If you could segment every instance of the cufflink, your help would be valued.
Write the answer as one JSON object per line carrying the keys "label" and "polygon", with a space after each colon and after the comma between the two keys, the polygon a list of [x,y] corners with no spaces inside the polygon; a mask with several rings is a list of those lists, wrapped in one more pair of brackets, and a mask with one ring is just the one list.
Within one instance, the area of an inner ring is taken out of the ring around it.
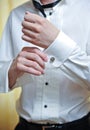
{"label": "cufflink", "polygon": [[53,63],[55,60],[55,58],[53,57],[50,58],[50,63]]}

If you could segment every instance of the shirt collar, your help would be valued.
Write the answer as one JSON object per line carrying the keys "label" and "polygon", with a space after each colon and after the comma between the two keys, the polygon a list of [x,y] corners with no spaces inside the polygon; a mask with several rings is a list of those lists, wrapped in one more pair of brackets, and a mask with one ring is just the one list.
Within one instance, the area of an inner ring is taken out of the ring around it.
{"label": "shirt collar", "polygon": [[[44,11],[47,17],[49,14],[49,16],[52,15],[54,11],[58,8],[59,8],[60,5],[63,5],[63,1],[65,0],[61,0],[60,2],[53,7],[49,8],[45,8]],[[34,0],[36,1],[42,5],[43,4],[39,1],[41,0]],[[57,0],[55,0],[55,1],[56,1]],[[41,12],[40,11],[40,13],[41,13]]]}
{"label": "shirt collar", "polygon": [[61,0],[67,4],[73,4],[78,1],[80,0]]}

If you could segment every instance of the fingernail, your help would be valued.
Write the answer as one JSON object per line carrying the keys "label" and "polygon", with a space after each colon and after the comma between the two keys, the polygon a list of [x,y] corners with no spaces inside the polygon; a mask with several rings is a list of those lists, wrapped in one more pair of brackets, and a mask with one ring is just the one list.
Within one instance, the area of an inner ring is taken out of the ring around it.
{"label": "fingernail", "polygon": [[45,72],[42,72],[43,75]]}
{"label": "fingernail", "polygon": [[26,11],[25,14],[28,14],[29,12],[30,11]]}

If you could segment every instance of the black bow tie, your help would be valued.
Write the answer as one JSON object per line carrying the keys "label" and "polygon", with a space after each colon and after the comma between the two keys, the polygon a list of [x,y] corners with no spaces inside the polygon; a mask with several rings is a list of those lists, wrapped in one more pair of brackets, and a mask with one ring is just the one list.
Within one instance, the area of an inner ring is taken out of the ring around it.
{"label": "black bow tie", "polygon": [[51,8],[58,4],[61,0],[58,0],[52,3],[44,5],[42,5],[38,2],[34,0],[33,1],[33,3],[36,9],[37,9],[42,13],[45,18],[46,16],[46,15],[44,11],[45,8]]}

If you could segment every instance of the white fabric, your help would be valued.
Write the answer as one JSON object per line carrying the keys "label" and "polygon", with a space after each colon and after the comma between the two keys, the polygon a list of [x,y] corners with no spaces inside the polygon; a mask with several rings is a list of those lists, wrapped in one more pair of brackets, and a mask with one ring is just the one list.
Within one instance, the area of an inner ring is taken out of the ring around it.
{"label": "white fabric", "polygon": [[[24,118],[29,121],[40,122],[49,122],[62,123],[72,121],[78,119],[82,117],[90,111],[90,103],[88,99],[90,95],[90,55],[90,0],[63,0],[56,8],[45,10],[45,12],[47,15],[47,19],[53,23],[56,27],[60,29],[60,33],[53,43],[45,50],[39,48],[47,54],[49,59],[47,63],[46,62],[45,74],[40,76],[34,76],[29,74],[25,74],[21,77],[17,79],[17,82],[13,88],[20,86],[22,87],[22,92],[20,98],[17,103],[17,113]],[[0,45],[0,92],[9,92],[8,79],[8,71],[13,59],[17,56],[21,49],[25,46],[34,46],[30,43],[27,43],[21,39],[22,34],[21,30],[22,28],[21,24],[26,10],[32,12],[42,16],[43,17],[41,13],[34,8],[32,3],[30,1],[15,9],[11,12],[2,37]],[[49,17],[49,12],[53,10],[53,14]],[[44,106],[47,105],[47,107]]]}

